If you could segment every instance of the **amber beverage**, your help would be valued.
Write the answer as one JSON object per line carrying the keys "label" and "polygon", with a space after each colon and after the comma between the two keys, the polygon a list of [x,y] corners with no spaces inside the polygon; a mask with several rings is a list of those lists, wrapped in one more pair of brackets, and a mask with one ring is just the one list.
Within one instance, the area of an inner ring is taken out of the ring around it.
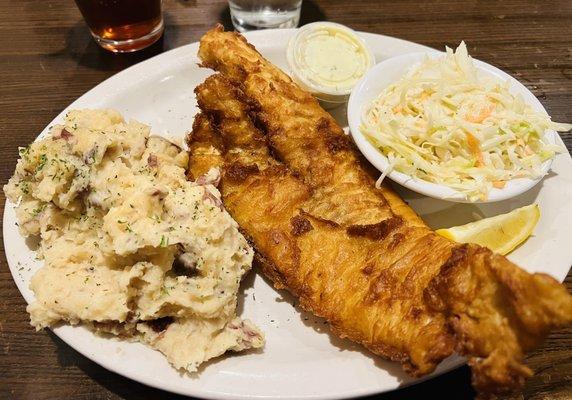
{"label": "amber beverage", "polygon": [[147,47],[159,39],[163,32],[163,21],[161,7],[162,0],[75,0],[92,34],[99,45],[108,50],[115,52],[131,52]]}

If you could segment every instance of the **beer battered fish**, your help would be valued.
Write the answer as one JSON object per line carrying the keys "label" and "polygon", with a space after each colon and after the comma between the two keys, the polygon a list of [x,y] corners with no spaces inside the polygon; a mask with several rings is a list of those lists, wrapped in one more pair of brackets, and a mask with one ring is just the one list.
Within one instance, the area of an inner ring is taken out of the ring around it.
{"label": "beer battered fish", "polygon": [[202,38],[199,53],[204,65],[222,73],[210,77],[195,90],[202,113],[197,118],[188,141],[192,151],[189,170],[195,179],[213,167],[221,167],[222,175],[220,186],[224,204],[254,246],[263,271],[278,288],[286,288],[299,298],[301,307],[327,319],[336,334],[360,343],[375,353],[399,362],[407,372],[415,376],[429,374],[444,359],[454,353],[466,356],[473,373],[473,385],[483,393],[502,393],[519,388],[532,371],[523,364],[524,353],[540,344],[551,329],[572,322],[572,298],[564,287],[547,274],[528,274],[503,257],[477,245],[460,245],[438,236],[389,188],[375,189],[374,182],[351,142],[329,114],[322,109],[314,98],[294,84],[289,77],[267,61],[238,33],[228,33],[217,27]]}

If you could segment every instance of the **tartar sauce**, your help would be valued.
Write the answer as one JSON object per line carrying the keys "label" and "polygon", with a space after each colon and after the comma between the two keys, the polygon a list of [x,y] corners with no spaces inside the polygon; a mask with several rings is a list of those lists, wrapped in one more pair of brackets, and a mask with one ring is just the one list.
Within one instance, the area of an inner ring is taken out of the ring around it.
{"label": "tartar sauce", "polygon": [[293,79],[319,99],[331,103],[342,103],[346,101],[352,89],[357,82],[374,63],[374,57],[364,41],[351,29],[339,24],[324,22],[318,22],[303,26],[289,43],[287,56]]}

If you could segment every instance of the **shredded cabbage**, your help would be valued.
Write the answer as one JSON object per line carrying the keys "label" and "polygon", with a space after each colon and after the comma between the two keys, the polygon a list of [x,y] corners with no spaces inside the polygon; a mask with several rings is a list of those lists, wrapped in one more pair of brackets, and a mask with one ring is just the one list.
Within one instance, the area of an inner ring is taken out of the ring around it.
{"label": "shredded cabbage", "polygon": [[418,179],[448,186],[464,194],[469,201],[485,200],[492,188],[503,188],[508,180],[515,178],[526,178],[537,179],[543,175],[542,164],[563,150],[560,146],[547,143],[544,137],[547,130],[566,131],[572,129],[572,125],[552,122],[548,115],[535,111],[524,102],[522,98],[509,93],[509,82],[479,75],[463,41],[455,51],[447,47],[445,56],[437,58],[427,58],[408,72],[403,78],[386,88],[364,111],[360,128],[364,134],[387,158],[394,169]]}

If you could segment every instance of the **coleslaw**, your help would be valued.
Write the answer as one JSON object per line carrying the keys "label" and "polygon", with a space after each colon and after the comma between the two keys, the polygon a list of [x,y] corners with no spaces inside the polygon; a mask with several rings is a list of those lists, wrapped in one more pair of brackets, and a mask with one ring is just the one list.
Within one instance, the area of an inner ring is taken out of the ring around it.
{"label": "coleslaw", "polygon": [[492,188],[502,189],[509,180],[516,178],[538,179],[546,172],[542,165],[564,149],[548,142],[545,137],[547,130],[562,131],[572,130],[572,125],[552,122],[548,115],[535,111],[519,97],[509,92],[509,83],[478,73],[463,41],[455,51],[447,47],[445,56],[434,58],[427,58],[408,72],[403,78],[386,88],[364,111],[360,128],[369,141],[387,157],[391,167],[414,178],[448,186],[464,194],[469,201],[485,200]]}

